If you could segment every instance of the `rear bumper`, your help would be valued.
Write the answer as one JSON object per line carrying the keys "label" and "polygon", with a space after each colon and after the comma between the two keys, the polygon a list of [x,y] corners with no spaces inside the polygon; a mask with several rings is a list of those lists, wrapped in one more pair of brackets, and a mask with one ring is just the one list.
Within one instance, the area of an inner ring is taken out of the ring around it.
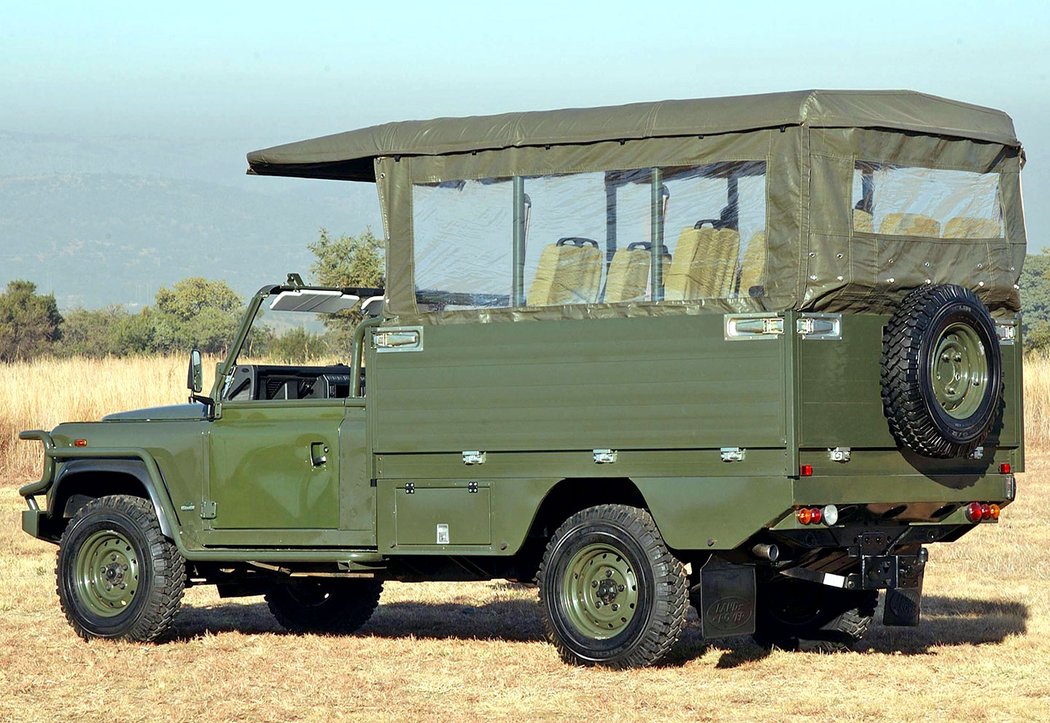
{"label": "rear bumper", "polygon": [[1016,482],[1013,474],[985,474],[981,475],[956,475],[934,476],[917,475],[869,476],[824,476],[804,477],[794,480],[793,496],[796,505],[807,506],[830,504],[849,505],[945,503],[994,502],[1004,506],[1016,497]]}

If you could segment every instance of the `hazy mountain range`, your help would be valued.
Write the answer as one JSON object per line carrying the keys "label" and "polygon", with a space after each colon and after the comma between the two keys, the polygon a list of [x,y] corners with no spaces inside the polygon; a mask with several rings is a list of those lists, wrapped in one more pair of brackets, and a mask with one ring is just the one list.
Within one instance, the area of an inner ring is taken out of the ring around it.
{"label": "hazy mountain range", "polygon": [[245,176],[244,152],[268,143],[249,140],[184,144],[154,137],[86,139],[0,132],[0,288],[14,278],[30,279],[44,292],[53,292],[62,308],[124,304],[134,307],[151,302],[158,288],[193,275],[224,279],[244,296],[267,282],[283,280],[288,271],[307,273],[313,257],[306,247],[324,226],[334,233],[358,233],[370,225],[380,236],[382,232],[374,190],[371,185]]}

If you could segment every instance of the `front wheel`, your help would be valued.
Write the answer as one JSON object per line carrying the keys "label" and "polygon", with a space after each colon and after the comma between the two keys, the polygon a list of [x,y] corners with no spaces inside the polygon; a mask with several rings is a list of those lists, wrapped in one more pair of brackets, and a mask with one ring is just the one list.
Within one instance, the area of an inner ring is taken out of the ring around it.
{"label": "front wheel", "polygon": [[664,658],[682,633],[689,604],[687,578],[683,564],[669,552],[647,510],[621,505],[600,505],[576,513],[557,529],[548,545],[538,574],[540,599],[547,636],[567,663],[625,668],[648,666]]}
{"label": "front wheel", "polygon": [[173,543],[164,536],[151,503],[143,498],[121,495],[98,498],[81,507],[65,529],[60,542],[56,569],[57,591],[61,606],[71,626],[83,638],[114,638],[140,642],[154,640],[169,628],[181,602],[186,580],[185,562]]}

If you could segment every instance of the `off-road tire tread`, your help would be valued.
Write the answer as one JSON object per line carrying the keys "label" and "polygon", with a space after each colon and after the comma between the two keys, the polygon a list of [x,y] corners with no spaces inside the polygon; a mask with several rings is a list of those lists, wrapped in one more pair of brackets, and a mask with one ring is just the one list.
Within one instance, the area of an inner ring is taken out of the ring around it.
{"label": "off-road tire tread", "polygon": [[[553,534],[544,553],[537,575],[546,638],[556,649],[565,662],[575,665],[596,665],[616,669],[640,668],[656,664],[667,656],[683,632],[690,603],[688,578],[684,564],[669,551],[648,511],[640,508],[618,504],[606,504],[584,509],[569,517]],[[654,571],[656,592],[653,602],[653,612],[648,626],[628,654],[606,661],[595,661],[579,657],[559,636],[547,611],[546,596],[549,590],[545,575],[553,564],[552,556],[556,543],[581,524],[590,521],[611,523],[634,537],[643,549]]]}
{"label": "off-road tire tread", "polygon": [[164,536],[151,502],[144,498],[128,495],[114,495],[94,499],[80,508],[66,527],[60,540],[55,569],[57,594],[64,614],[68,622],[78,635],[86,640],[101,637],[83,627],[77,619],[61,582],[61,564],[63,552],[68,546],[68,540],[79,521],[101,510],[110,510],[122,513],[131,519],[145,539],[152,562],[154,576],[151,582],[150,597],[132,626],[123,633],[112,637],[122,640],[136,642],[151,642],[163,635],[171,626],[180,607],[186,585],[186,562],[173,542]]}
{"label": "off-road tire tread", "polygon": [[[300,634],[350,634],[355,632],[368,621],[378,606],[383,587],[383,581],[378,579],[352,579],[338,581],[343,588],[338,599],[325,609],[304,608],[288,595],[282,587],[275,588],[264,596],[269,609],[280,626],[290,632]],[[351,595],[345,593],[352,588],[358,588]]]}
{"label": "off-road tire tread", "polygon": [[947,439],[938,429],[928,409],[919,384],[919,351],[935,313],[945,304],[957,301],[965,301],[986,315],[987,311],[973,291],[957,285],[926,285],[911,292],[890,319],[884,331],[880,378],[882,403],[891,433],[900,445],[927,457],[936,458],[966,457],[985,440],[1003,406],[1001,373],[999,388],[992,391],[998,398],[982,432],[969,442],[960,443]]}

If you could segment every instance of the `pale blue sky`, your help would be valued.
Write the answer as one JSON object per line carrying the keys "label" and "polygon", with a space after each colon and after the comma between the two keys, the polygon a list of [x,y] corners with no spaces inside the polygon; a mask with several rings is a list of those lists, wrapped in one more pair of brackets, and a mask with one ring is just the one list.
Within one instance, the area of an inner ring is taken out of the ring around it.
{"label": "pale blue sky", "polygon": [[84,136],[143,136],[182,141],[206,138],[243,141],[243,150],[392,120],[811,88],[908,88],[999,108],[1012,114],[1030,161],[1024,175],[1031,245],[1050,244],[1050,213],[1041,201],[1050,191],[1050,9],[1046,2],[653,2],[524,2],[509,3],[193,2],[17,3],[0,10],[0,130]]}

